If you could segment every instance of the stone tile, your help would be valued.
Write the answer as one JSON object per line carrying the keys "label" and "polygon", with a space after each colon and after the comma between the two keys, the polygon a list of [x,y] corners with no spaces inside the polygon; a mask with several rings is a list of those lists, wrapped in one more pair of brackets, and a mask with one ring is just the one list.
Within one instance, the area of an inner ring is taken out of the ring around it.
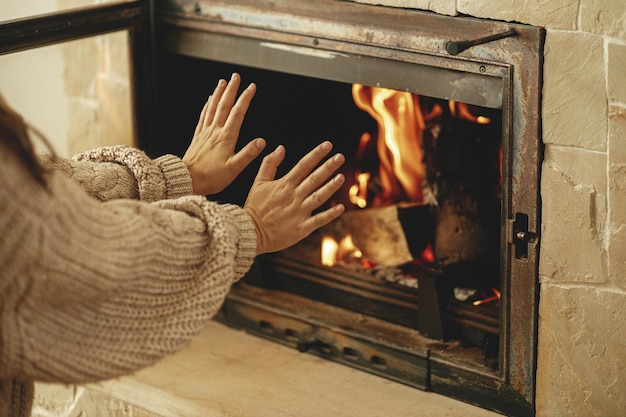
{"label": "stone tile", "polygon": [[626,40],[626,6],[623,0],[581,0],[580,24],[583,31],[599,34]]}
{"label": "stone tile", "polygon": [[606,150],[607,120],[608,106],[607,102],[603,47],[603,40],[600,36],[569,32],[548,32],[546,37],[542,113],[544,143],[564,145],[599,151]]}
{"label": "stone tile", "polygon": [[68,111],[72,116],[72,120],[68,127],[67,140],[67,148],[64,153],[65,156],[71,156],[77,153],[100,146],[96,127],[99,122],[99,106],[97,101],[93,99],[89,100],[73,98],[68,101]]}
{"label": "stone tile", "polygon": [[608,43],[608,74],[607,79],[609,101],[626,105],[626,84],[625,80],[626,74],[626,45],[622,45],[614,43]]}
{"label": "stone tile", "polygon": [[542,285],[540,303],[537,387],[537,417],[569,417],[573,416],[600,417],[626,415],[626,398],[623,394],[626,383],[626,337],[626,321],[623,317],[626,294],[589,288],[567,288],[549,285]]}
{"label": "stone tile", "polygon": [[100,60],[98,56],[99,49],[97,39],[95,38],[86,38],[78,40],[60,44],[61,50],[65,61],[63,78],[66,94],[71,97],[94,97],[94,78],[99,70]]}
{"label": "stone tile", "polygon": [[609,166],[608,170],[609,182],[609,198],[610,206],[612,227],[619,227],[626,222],[626,194],[626,107],[611,106],[609,114],[609,149],[608,156]]}
{"label": "stone tile", "polygon": [[609,120],[609,164],[608,173],[609,177],[608,190],[610,215],[609,220],[609,273],[612,283],[622,289],[626,290],[626,168],[626,107],[616,107],[610,107]]}
{"label": "stone tile", "polygon": [[130,52],[128,34],[127,30],[106,35],[104,39],[105,45],[105,52],[107,59],[107,65],[105,69],[106,73],[124,80],[129,80],[130,68],[129,56]]}
{"label": "stone tile", "polygon": [[124,402],[95,391],[87,390],[80,398],[74,407],[72,414],[67,417],[83,417],[87,416],[110,417],[162,417],[154,413],[150,413]]}
{"label": "stone tile", "polygon": [[113,145],[121,144],[131,146],[135,145],[133,126],[134,119],[130,93],[130,86],[126,80],[122,80],[118,77],[110,76],[106,74],[102,74],[97,77],[96,84],[97,82],[98,99],[100,106],[98,132],[100,146]]}
{"label": "stone tile", "polygon": [[572,30],[576,28],[578,16],[578,3],[570,0],[554,0],[550,1],[528,0],[509,0],[505,1],[483,0],[458,0],[457,5],[459,13],[467,14],[472,16],[481,17],[499,20],[519,22],[554,29]]}
{"label": "stone tile", "polygon": [[606,219],[606,156],[600,153],[583,151],[579,149],[548,146],[545,153],[545,158],[542,168],[541,195],[542,201],[542,226],[541,249],[539,271],[543,282],[570,282],[603,283],[607,281],[606,262],[606,253],[604,246]]}
{"label": "stone tile", "polygon": [[609,271],[612,285],[622,290],[626,291],[626,226],[623,224],[618,228],[611,230],[609,237],[609,260],[610,258]]}
{"label": "stone tile", "polygon": [[59,417],[68,417],[72,414],[75,404],[85,392],[85,388],[61,384],[39,383],[35,383],[35,397],[33,403],[31,417],[48,417],[52,416]]}
{"label": "stone tile", "polygon": [[368,4],[389,6],[392,7],[396,7],[411,8],[423,10],[428,10],[447,15],[457,15],[456,0],[438,0],[434,1],[430,0],[349,0],[355,2]]}

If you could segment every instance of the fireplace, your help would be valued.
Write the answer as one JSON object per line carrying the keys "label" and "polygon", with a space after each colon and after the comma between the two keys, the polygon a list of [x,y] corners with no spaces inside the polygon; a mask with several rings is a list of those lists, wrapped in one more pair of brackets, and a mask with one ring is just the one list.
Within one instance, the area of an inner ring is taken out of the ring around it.
{"label": "fireplace", "polygon": [[[270,150],[281,142],[287,149],[286,168],[318,142],[329,138],[346,157],[346,188],[332,199],[350,207],[343,217],[291,249],[259,258],[248,276],[233,288],[219,317],[225,323],[297,349],[422,389],[430,390],[511,415],[533,415],[536,365],[539,206],[538,189],[541,157],[539,111],[543,31],[535,27],[336,1],[180,1],[161,2],[157,32],[165,52],[160,56],[162,119],[164,126],[162,139],[142,146],[152,153],[182,153],[187,144],[167,140],[173,137],[190,137],[200,108],[217,79],[237,70],[245,82],[257,82],[259,89],[241,133],[241,141],[260,136],[267,138]],[[258,165],[247,170],[218,199],[242,204]],[[337,244],[349,234],[358,247],[324,263],[321,258],[323,239],[331,236]],[[382,169],[388,155],[392,161],[402,160],[411,185],[405,185],[404,175]],[[389,136],[394,144],[382,145]]]}

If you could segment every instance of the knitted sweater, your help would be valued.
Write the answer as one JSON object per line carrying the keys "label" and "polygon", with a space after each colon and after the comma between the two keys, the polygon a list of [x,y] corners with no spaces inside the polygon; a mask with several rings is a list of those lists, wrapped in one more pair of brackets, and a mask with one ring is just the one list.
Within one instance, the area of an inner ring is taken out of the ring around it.
{"label": "knitted sweater", "polygon": [[180,158],[171,155],[152,160],[140,151],[124,147],[103,148],[77,156],[72,160],[44,158],[42,163],[54,169],[43,188],[0,140],[0,416],[27,417],[31,406],[33,381],[83,383],[111,378],[131,373],[183,348],[219,309],[233,282],[243,276],[252,264],[256,250],[256,236],[253,224],[243,209],[234,205],[221,205],[191,194],[191,178]]}

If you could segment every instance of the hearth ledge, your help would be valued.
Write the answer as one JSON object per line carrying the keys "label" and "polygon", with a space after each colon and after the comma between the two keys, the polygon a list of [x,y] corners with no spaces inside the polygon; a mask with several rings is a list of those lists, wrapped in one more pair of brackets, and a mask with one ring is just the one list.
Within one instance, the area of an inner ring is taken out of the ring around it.
{"label": "hearth ledge", "polygon": [[235,330],[217,322],[212,322],[185,350],[131,376],[86,386],[86,392],[91,391],[106,402],[120,404],[133,415],[149,417],[224,417],[228,416],[247,417],[274,417],[289,416],[308,417],[405,416],[418,415],[422,417],[495,417],[500,415],[441,395],[422,391],[344,366]]}

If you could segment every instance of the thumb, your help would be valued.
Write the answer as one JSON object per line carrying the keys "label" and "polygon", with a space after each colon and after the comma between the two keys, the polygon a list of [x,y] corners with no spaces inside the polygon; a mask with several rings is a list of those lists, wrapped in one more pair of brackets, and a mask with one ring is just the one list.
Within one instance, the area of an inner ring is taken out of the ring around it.
{"label": "thumb", "polygon": [[262,163],[256,176],[254,182],[254,184],[267,181],[272,181],[274,180],[279,166],[283,161],[285,157],[285,149],[283,145],[279,145],[273,152],[269,154],[264,157]]}

